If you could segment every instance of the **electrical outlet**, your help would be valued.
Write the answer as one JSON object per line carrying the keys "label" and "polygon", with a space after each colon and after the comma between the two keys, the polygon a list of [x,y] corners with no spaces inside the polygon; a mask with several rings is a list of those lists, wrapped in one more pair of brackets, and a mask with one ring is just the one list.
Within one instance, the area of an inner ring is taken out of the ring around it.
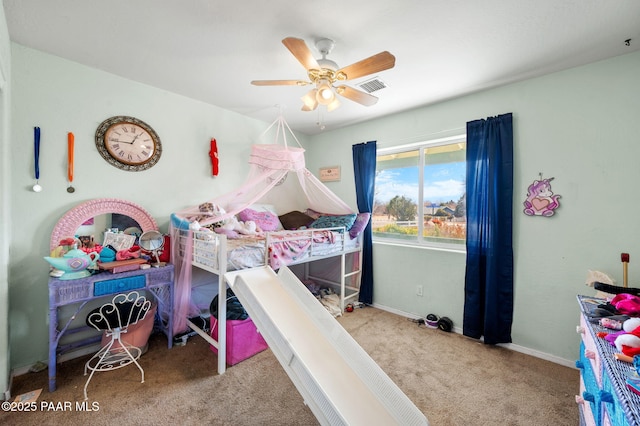
{"label": "electrical outlet", "polygon": [[418,285],[416,288],[416,294],[419,296],[423,296],[423,287],[422,285]]}

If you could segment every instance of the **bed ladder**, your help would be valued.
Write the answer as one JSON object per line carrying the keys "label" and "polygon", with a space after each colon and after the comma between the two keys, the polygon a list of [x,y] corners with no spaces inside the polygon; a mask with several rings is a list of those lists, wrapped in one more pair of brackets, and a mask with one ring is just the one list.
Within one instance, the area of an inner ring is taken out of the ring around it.
{"label": "bed ladder", "polygon": [[[304,278],[333,287],[339,287],[340,305],[341,312],[344,312],[347,300],[353,299],[352,303],[356,302],[359,295],[361,281],[362,263],[362,251],[354,251],[356,252],[343,253],[340,255],[340,269],[339,282],[334,282],[325,278],[312,274],[310,270],[312,262],[304,263]],[[351,269],[347,271],[347,255],[356,256],[356,259],[351,259]],[[347,282],[351,279],[352,284],[347,286]],[[357,283],[353,286],[353,280]]]}

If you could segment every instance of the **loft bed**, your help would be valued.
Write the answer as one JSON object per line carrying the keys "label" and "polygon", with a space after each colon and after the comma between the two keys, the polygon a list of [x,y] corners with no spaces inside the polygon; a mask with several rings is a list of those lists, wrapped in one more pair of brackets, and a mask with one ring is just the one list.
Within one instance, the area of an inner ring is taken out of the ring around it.
{"label": "loft bed", "polygon": [[[275,272],[282,266],[305,265],[301,278],[306,281],[311,281],[333,288],[339,295],[339,309],[343,311],[347,302],[355,300],[359,294],[359,277],[361,266],[361,237],[352,238],[345,226],[315,229],[285,230],[268,232],[258,236],[250,236],[237,239],[229,239],[226,235],[213,233],[207,228],[196,230],[179,230],[179,253],[186,253],[187,244],[192,244],[190,262],[194,266],[219,276],[227,272],[269,265]],[[339,257],[337,280],[314,274],[309,262]],[[350,254],[356,254],[352,260],[346,257]]]}
{"label": "loft bed", "polygon": [[[200,271],[207,271],[205,275],[192,269],[192,282],[175,283],[180,293],[180,286],[191,284],[190,303],[195,304],[198,316],[207,317],[213,296],[226,293],[227,284],[222,277],[226,272],[269,266],[276,272],[283,266],[301,266],[296,273],[304,283],[313,282],[324,288],[333,289],[338,300],[337,313],[341,313],[348,302],[357,301],[359,293],[361,262],[361,237],[352,238],[345,227],[333,227],[329,228],[275,231],[258,236],[230,239],[226,235],[214,233],[207,229],[178,229],[173,235],[176,253],[174,264],[190,265]],[[218,371],[221,375],[226,368],[226,298],[218,298],[218,340],[187,318],[195,317],[193,310],[187,315],[186,325],[201,336],[218,350]],[[314,271],[312,262],[324,261],[322,266]],[[326,271],[338,279],[326,278]],[[334,306],[333,314],[337,314]]]}
{"label": "loft bed", "polygon": [[[333,289],[338,298],[338,313],[342,312],[349,301],[357,301],[360,283],[362,233],[369,220],[369,213],[356,213],[307,170],[304,163],[304,149],[287,146],[284,136],[284,121],[278,118],[278,133],[283,135],[285,144],[260,144],[252,146],[248,178],[241,187],[199,205],[173,213],[170,225],[172,262],[175,268],[174,334],[179,334],[191,329],[218,350],[218,373],[223,374],[226,368],[226,297],[218,297],[217,316],[217,340],[190,319],[206,314],[214,295],[226,295],[227,285],[223,277],[226,272],[268,266],[277,271],[282,265],[290,266],[304,283],[310,282],[310,287],[321,286]],[[293,217],[298,220],[303,214],[314,221],[300,226],[282,226]]]}

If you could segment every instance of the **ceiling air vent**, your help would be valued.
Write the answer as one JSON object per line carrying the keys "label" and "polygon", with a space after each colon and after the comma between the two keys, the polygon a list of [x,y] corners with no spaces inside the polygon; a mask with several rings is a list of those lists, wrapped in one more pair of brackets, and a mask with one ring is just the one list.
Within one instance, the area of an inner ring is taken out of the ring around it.
{"label": "ceiling air vent", "polygon": [[382,81],[377,77],[373,77],[375,78],[365,81],[357,86],[368,93],[371,93],[385,88],[388,86]]}

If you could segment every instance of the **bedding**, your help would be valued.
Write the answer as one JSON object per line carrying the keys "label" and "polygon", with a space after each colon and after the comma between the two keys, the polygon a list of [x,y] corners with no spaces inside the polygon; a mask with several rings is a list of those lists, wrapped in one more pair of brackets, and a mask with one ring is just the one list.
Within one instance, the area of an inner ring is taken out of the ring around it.
{"label": "bedding", "polygon": [[371,214],[367,212],[357,214],[355,221],[353,225],[349,230],[349,234],[353,240],[354,239],[357,238],[364,230],[368,224],[370,219]]}
{"label": "bedding", "polygon": [[[345,226],[349,232],[352,239],[357,238],[364,230],[368,224],[372,213],[364,212],[356,214],[354,222],[347,226],[350,218],[348,219],[338,219],[346,223],[338,225],[330,225],[333,226]],[[331,223],[333,219],[326,219],[326,217],[332,218],[346,216],[319,212],[308,208],[304,214],[316,220],[320,219],[322,224]],[[345,215],[349,217],[352,215]]]}
{"label": "bedding", "polygon": [[312,228],[320,229],[325,228],[340,227],[344,226],[346,230],[350,230],[354,223],[356,218],[356,214],[347,214],[349,215],[329,216],[320,216],[309,225]]}
{"label": "bedding", "polygon": [[278,217],[284,229],[289,230],[295,230],[308,227],[315,219],[312,217],[302,212],[298,211],[292,211]]}
{"label": "bedding", "polygon": [[[336,230],[300,230],[298,231],[285,231],[273,232],[269,234],[269,264],[275,271],[284,265],[288,265],[299,262],[312,256],[325,256],[358,246],[357,240],[345,238]],[[265,265],[265,236],[242,236],[240,239],[227,239],[227,270],[230,271],[256,267]],[[215,235],[206,229],[195,233],[194,244],[194,260],[198,263],[219,270],[215,248]]]}
{"label": "bedding", "polygon": [[238,215],[239,220],[243,222],[254,221],[259,228],[263,231],[274,231],[283,228],[279,220],[278,216],[271,212],[267,211],[260,212],[252,209],[248,208],[241,211]]}
{"label": "bedding", "polygon": [[[277,270],[284,265],[288,265],[302,261],[310,256],[310,249],[313,244],[313,248],[323,248],[327,250],[327,246],[333,246],[337,241],[342,241],[336,235],[336,231],[325,231],[307,232],[306,238],[298,238],[301,233],[292,231],[291,232],[283,231],[271,236],[271,243],[269,246],[269,263],[273,270]],[[335,246],[335,251],[342,250],[342,245]]]}

